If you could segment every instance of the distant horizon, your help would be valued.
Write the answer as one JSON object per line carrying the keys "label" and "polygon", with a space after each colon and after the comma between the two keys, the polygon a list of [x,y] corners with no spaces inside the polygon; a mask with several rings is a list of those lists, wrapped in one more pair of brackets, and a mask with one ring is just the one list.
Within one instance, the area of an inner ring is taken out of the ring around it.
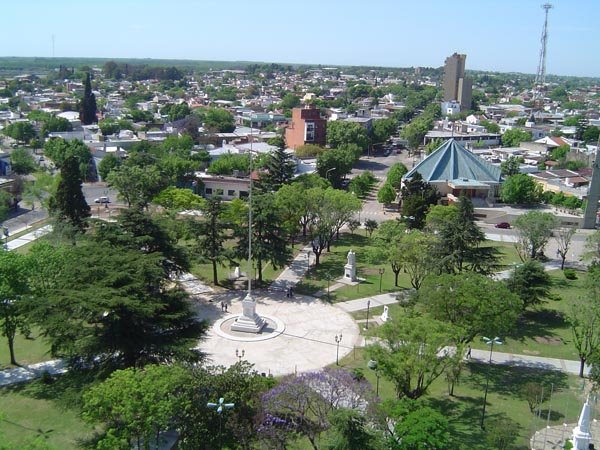
{"label": "distant horizon", "polygon": [[[412,69],[416,68],[439,69],[443,68],[443,63],[439,66],[410,65],[406,66],[375,65],[361,64],[307,63],[283,61],[241,60],[220,60],[208,59],[170,58],[136,57],[118,57],[96,56],[32,56],[0,55],[0,60],[5,58],[24,59],[35,59],[50,60],[54,59],[73,60],[93,60],[134,61],[147,62],[158,61],[173,62],[174,67],[176,62],[197,63],[201,63],[212,62],[216,63],[265,64],[274,64],[296,66],[320,66],[324,68],[366,67],[385,69]],[[498,73],[524,75],[534,77],[535,73],[472,68],[467,67],[466,71],[471,72]],[[547,73],[546,76],[555,77],[564,77],[600,79],[600,75],[596,76],[565,74]],[[224,70],[235,70],[233,69],[221,69]]]}
{"label": "distant horizon", "polygon": [[[72,57],[107,58],[99,55],[112,54],[108,59],[165,59],[199,61],[279,61],[284,64],[391,67],[441,67],[446,57],[455,52],[467,54],[466,69],[490,72],[536,74],[541,46],[540,40],[544,21],[543,0],[505,0],[495,3],[472,0],[414,2],[410,0],[373,0],[367,4],[358,0],[306,0],[300,5],[271,0],[243,1],[191,0],[128,2],[106,0],[100,5],[60,0],[51,1],[31,0],[27,2],[10,2],[3,6],[4,15],[11,18],[0,29],[0,54],[28,57]],[[600,77],[600,44],[596,31],[596,18],[600,16],[600,2],[593,0],[549,0],[553,3],[548,19],[547,73],[559,76]]]}

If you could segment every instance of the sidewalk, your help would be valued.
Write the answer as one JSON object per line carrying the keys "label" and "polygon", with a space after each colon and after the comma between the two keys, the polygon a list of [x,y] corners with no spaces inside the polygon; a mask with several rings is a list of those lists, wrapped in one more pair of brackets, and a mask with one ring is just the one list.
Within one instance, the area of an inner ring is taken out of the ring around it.
{"label": "sidewalk", "polygon": [[0,386],[4,386],[29,381],[40,376],[45,372],[54,375],[65,373],[67,371],[66,364],[61,360],[52,360],[25,366],[2,370],[0,372]]}
{"label": "sidewalk", "polygon": [[397,293],[386,293],[359,299],[336,303],[335,306],[349,313],[368,309],[368,303],[370,300],[370,308],[398,303],[397,297]]}
{"label": "sidewalk", "polygon": [[[13,250],[23,246],[30,243],[43,236],[51,232],[53,226],[49,225],[44,225],[44,226],[10,241],[8,241],[7,246],[8,250]],[[14,233],[19,232],[18,230]]]}

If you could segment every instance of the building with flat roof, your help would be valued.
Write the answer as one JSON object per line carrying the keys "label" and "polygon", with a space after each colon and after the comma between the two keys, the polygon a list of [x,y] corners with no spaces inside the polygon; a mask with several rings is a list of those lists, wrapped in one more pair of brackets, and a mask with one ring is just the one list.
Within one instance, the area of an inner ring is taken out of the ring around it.
{"label": "building with flat roof", "polygon": [[326,142],[326,134],[327,120],[321,116],[321,110],[312,105],[302,108],[294,108],[292,111],[292,117],[285,131],[285,138],[287,147],[294,149],[306,144],[313,144],[325,146]]}
{"label": "building with flat roof", "polygon": [[448,102],[455,101],[459,103],[461,111],[465,111],[471,109],[472,97],[472,82],[470,78],[465,77],[465,69],[466,55],[454,53],[445,60],[443,83],[443,98],[444,102]]}

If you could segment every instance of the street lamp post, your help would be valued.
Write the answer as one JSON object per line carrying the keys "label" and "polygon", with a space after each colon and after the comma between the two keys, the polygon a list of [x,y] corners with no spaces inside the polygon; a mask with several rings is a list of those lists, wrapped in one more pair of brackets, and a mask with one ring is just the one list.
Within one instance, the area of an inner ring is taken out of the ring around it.
{"label": "street lamp post", "polygon": [[378,365],[377,361],[373,360],[369,360],[368,364],[367,362],[367,367],[375,372],[376,378],[376,396],[380,395],[379,394],[379,386],[380,374],[378,369]]}
{"label": "street lamp post", "polygon": [[368,331],[369,319],[369,314],[371,301],[369,300],[371,299],[367,300],[367,309],[366,324],[365,329],[367,329]]}
{"label": "street lamp post", "polygon": [[488,369],[486,377],[486,384],[483,405],[482,412],[481,421],[480,425],[483,430],[484,428],[484,423],[486,407],[488,390],[489,384],[489,373],[491,369],[493,349],[494,344],[501,345],[502,343],[498,337],[492,339],[485,337],[483,337],[484,342],[488,345],[490,345],[490,349],[489,362]]}
{"label": "street lamp post", "polygon": [[9,231],[8,227],[3,227],[3,232],[5,239],[5,245],[4,243],[5,250],[8,250],[8,243]]}
{"label": "street lamp post", "polygon": [[380,268],[379,267],[378,272],[380,276],[379,291],[381,294],[382,290],[382,279],[383,275],[385,272],[385,268]]}
{"label": "street lamp post", "polygon": [[332,171],[336,170],[336,167],[333,167],[329,169],[326,172],[326,180],[329,180],[329,173]]}
{"label": "street lamp post", "polygon": [[215,409],[217,413],[219,416],[219,438],[221,438],[222,422],[222,412],[226,409],[231,409],[235,406],[234,403],[224,403],[224,397],[220,397],[217,403],[209,402],[207,403],[207,407],[213,409]]}
{"label": "street lamp post", "polygon": [[311,251],[309,249],[306,254],[307,260],[307,276],[310,270],[310,255]]}
{"label": "street lamp post", "polygon": [[339,346],[342,339],[342,333],[340,333],[338,337],[338,335],[335,336],[336,348],[336,365],[339,365]]}
{"label": "street lamp post", "polygon": [[242,359],[245,355],[245,350],[242,349],[240,352],[237,348],[235,352],[237,359],[238,357],[238,359],[240,363]]}

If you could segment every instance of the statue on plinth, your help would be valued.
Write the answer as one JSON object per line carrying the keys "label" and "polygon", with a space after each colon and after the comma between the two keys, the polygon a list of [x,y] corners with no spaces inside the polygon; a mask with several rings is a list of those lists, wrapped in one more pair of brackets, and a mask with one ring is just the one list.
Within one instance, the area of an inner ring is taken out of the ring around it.
{"label": "statue on plinth", "polygon": [[591,409],[588,398],[582,408],[581,414],[580,414],[577,426],[573,429],[572,440],[574,450],[588,450],[590,442],[592,437],[590,431],[590,417]]}
{"label": "statue on plinth", "polygon": [[352,282],[357,281],[356,272],[356,261],[355,252],[352,250],[350,250],[347,255],[347,263],[344,267],[344,278]]}

